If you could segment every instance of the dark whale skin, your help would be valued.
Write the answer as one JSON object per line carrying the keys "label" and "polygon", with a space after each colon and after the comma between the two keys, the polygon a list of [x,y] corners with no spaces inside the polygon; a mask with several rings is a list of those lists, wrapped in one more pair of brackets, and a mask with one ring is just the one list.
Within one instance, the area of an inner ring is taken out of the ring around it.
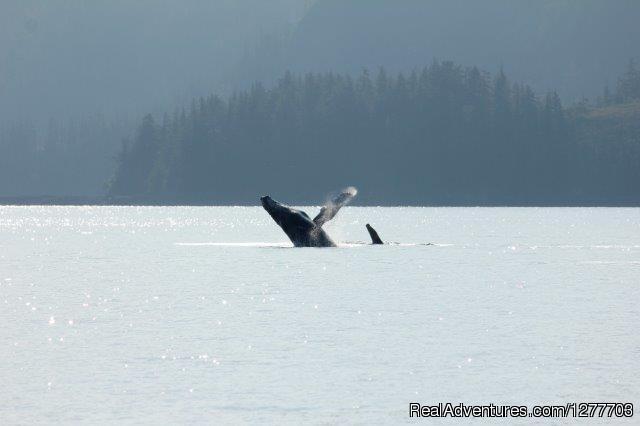
{"label": "dark whale skin", "polygon": [[260,198],[263,207],[273,219],[283,230],[295,247],[336,247],[336,245],[321,227],[311,220],[305,212],[287,206],[274,200],[269,196],[264,196]]}
{"label": "dark whale skin", "polygon": [[376,231],[370,224],[366,224],[366,227],[372,240],[372,245],[377,245],[384,244],[383,242]]}

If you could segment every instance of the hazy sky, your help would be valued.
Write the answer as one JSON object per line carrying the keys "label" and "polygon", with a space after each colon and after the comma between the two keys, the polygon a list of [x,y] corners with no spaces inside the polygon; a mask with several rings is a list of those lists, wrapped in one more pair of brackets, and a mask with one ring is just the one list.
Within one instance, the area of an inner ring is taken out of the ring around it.
{"label": "hazy sky", "polygon": [[531,85],[538,90],[557,90],[569,103],[583,96],[594,97],[607,83],[614,85],[630,57],[640,56],[640,0],[404,0],[400,2],[384,0],[321,0],[309,12],[298,27],[286,60],[287,66],[296,70],[319,69],[358,72],[364,67],[375,68],[382,65],[397,71],[419,67],[437,57],[495,72],[502,65],[511,77]]}
{"label": "hazy sky", "polygon": [[566,101],[573,101],[583,95],[593,97],[607,83],[613,85],[629,57],[640,55],[640,1],[636,0],[385,0],[83,0],[1,0],[0,13],[0,123],[20,119],[40,121],[99,112],[111,117],[167,111],[213,91],[224,93],[255,80],[273,81],[285,70],[359,72],[363,67],[376,68],[381,65],[394,70],[404,70],[430,63],[435,56],[494,71],[502,65],[509,75],[540,90],[557,89]]}
{"label": "hazy sky", "polygon": [[92,1],[75,0],[1,0],[0,5],[0,92],[0,114],[5,118],[40,118],[52,115],[76,115],[95,110],[109,114],[136,113],[153,108],[163,109],[177,101],[219,90],[240,57],[256,44],[261,35],[275,32],[294,24],[304,12],[305,0],[99,0]]}

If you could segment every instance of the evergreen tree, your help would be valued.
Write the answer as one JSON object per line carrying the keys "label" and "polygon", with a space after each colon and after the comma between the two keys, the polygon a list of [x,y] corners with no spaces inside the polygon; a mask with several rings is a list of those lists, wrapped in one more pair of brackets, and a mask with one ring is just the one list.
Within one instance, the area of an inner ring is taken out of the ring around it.
{"label": "evergreen tree", "polygon": [[[577,143],[579,130],[585,128],[578,118],[568,116],[557,93],[551,92],[540,100],[529,86],[510,83],[502,69],[494,77],[475,68],[465,68],[448,61],[438,61],[408,74],[390,75],[381,67],[373,81],[366,70],[356,77],[330,73],[298,75],[288,72],[270,89],[257,83],[247,90],[235,92],[226,100],[213,96],[194,100],[188,111],[176,112],[171,119],[165,116],[160,126],[149,116],[144,118],[134,140],[123,147],[110,191],[112,195],[182,199],[188,201],[255,202],[256,194],[277,189],[278,193],[299,200],[313,188],[313,194],[349,183],[374,188],[377,196],[389,203],[413,203],[490,202],[515,203],[555,200],[593,192],[594,180],[601,180],[599,188],[623,188],[627,195],[639,196],[638,189],[625,183],[637,174],[635,162],[640,158],[638,144],[625,144],[625,159],[603,156],[596,144]],[[603,160],[619,166],[615,173],[600,173]],[[621,83],[625,93],[632,93],[633,84]],[[623,79],[628,81],[635,71],[632,66]],[[366,192],[360,199],[367,202]]]}

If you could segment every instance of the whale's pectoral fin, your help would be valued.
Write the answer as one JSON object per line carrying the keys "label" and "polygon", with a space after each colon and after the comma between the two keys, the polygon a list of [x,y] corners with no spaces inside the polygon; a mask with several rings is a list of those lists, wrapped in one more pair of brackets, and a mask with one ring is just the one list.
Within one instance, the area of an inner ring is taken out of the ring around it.
{"label": "whale's pectoral fin", "polygon": [[383,242],[376,231],[370,224],[366,224],[366,227],[372,240],[372,244],[383,244]]}
{"label": "whale's pectoral fin", "polygon": [[353,187],[348,187],[343,190],[336,196],[325,204],[321,209],[318,215],[313,220],[317,226],[321,227],[335,216],[342,207],[346,205],[354,198],[357,193],[357,189]]}

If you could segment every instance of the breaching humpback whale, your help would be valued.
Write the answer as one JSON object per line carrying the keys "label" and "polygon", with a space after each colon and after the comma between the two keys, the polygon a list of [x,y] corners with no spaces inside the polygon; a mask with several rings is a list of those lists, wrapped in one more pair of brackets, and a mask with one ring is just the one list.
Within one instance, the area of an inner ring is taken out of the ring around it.
{"label": "breaching humpback whale", "polygon": [[[354,198],[357,193],[355,188],[351,187],[344,190],[338,195],[324,205],[317,216],[313,220],[303,211],[292,208],[274,200],[269,196],[265,196],[261,197],[261,203],[264,208],[274,220],[283,230],[292,242],[295,247],[335,247],[336,245],[321,227],[334,217],[343,206],[347,204]],[[381,244],[382,242],[370,225],[366,225],[374,244]]]}

